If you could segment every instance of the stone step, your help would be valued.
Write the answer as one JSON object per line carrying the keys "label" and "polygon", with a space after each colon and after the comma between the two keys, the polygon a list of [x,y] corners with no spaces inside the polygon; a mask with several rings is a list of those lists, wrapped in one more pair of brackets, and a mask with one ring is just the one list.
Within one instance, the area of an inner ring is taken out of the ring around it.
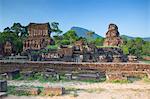
{"label": "stone step", "polygon": [[2,99],[7,96],[7,93],[5,92],[0,92],[0,99]]}

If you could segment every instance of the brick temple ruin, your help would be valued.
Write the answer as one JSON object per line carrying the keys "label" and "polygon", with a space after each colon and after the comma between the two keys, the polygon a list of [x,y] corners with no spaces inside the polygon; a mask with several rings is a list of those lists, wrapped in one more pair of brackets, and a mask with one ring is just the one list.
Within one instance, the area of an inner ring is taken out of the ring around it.
{"label": "brick temple ruin", "polygon": [[0,55],[7,56],[11,55],[14,51],[13,45],[11,41],[9,40],[8,40],[4,43],[0,44]]}
{"label": "brick temple ruin", "polygon": [[119,35],[118,29],[117,25],[113,24],[110,24],[108,28],[108,32],[106,34],[106,38],[104,42],[104,46],[113,46],[111,47],[106,47],[98,48],[94,45],[92,44],[88,44],[82,40],[76,41],[72,47],[68,46],[60,46],[60,49],[59,49],[55,51],[51,51],[42,54],[42,60],[59,61],[76,62],[126,62],[128,61],[128,57],[122,53],[124,52],[117,46],[121,46],[119,45],[123,44],[123,41]]}
{"label": "brick temple ruin", "polygon": [[[28,56],[29,60],[34,61],[55,61],[74,62],[126,62],[129,60],[131,60],[131,62],[137,61],[138,60],[134,57],[129,57],[129,58],[125,55],[124,55],[122,50],[117,46],[121,46],[119,45],[123,44],[123,41],[119,35],[118,29],[117,25],[113,24],[109,24],[107,34],[106,32],[106,37],[104,41],[104,47],[98,48],[93,44],[88,43],[83,41],[83,40],[76,41],[73,45],[69,46],[67,45],[63,45],[59,46],[59,48],[55,50],[51,50],[45,51],[47,52],[42,52],[43,49],[46,49],[48,45],[54,44],[54,42],[51,36],[51,31],[50,24],[48,23],[30,23],[27,27],[28,33],[28,37],[24,40],[23,45],[23,51],[24,55]],[[8,41],[1,45],[0,54],[5,56],[6,55],[10,56],[13,52],[13,46],[10,41]],[[41,53],[37,55],[32,55],[33,52],[37,52],[40,51],[43,53]]]}
{"label": "brick temple ruin", "polygon": [[104,44],[102,45],[107,46],[118,46],[123,44],[123,41],[119,35],[120,35],[118,29],[117,25],[113,24],[109,24],[108,30],[106,34],[106,39],[104,40]]}
{"label": "brick temple ruin", "polygon": [[39,50],[45,47],[51,43],[50,33],[51,35],[50,27],[49,23],[42,23],[44,24],[38,23],[31,23],[26,27],[28,28],[28,32],[29,36],[28,37],[23,43],[23,51],[30,49],[35,50]]}

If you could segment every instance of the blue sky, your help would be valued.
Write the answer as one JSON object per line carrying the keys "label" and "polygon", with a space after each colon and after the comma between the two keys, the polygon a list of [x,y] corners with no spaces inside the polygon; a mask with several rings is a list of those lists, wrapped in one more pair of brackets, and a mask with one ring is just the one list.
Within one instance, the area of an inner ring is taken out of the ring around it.
{"label": "blue sky", "polygon": [[150,0],[0,0],[0,31],[1,31],[6,27],[10,27],[14,22],[18,22],[22,24],[23,25],[27,25],[31,22],[40,23],[51,22],[55,21],[60,23],[60,28],[65,32],[71,28],[72,26],[76,26],[85,28],[94,31],[98,34],[102,36],[105,36],[109,23],[114,23],[118,25],[120,34],[123,35],[123,34],[136,37],[136,36],[145,37],[150,37]]}

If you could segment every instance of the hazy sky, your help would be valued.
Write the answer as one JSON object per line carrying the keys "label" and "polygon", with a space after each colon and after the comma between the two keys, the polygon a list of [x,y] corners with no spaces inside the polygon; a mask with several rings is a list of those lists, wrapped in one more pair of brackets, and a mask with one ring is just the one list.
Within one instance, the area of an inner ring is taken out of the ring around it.
{"label": "hazy sky", "polygon": [[131,36],[150,37],[150,0],[0,0],[0,31],[3,31],[4,28],[7,27],[11,26],[14,22],[18,22],[22,24],[23,25],[27,25],[31,22],[40,23],[51,22],[55,21],[60,23],[60,28],[65,32],[71,28],[72,26],[76,26],[85,28],[94,31],[100,35],[105,36],[109,23],[114,23],[118,25],[119,29],[121,35],[125,34]]}

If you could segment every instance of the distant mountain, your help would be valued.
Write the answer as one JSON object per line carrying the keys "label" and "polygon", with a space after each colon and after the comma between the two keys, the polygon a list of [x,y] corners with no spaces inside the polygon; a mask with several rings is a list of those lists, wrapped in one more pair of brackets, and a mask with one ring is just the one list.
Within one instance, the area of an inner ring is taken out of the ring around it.
{"label": "distant mountain", "polygon": [[[71,30],[74,30],[79,37],[89,38],[88,37],[87,32],[91,32],[89,30],[79,27],[72,27]],[[97,37],[102,38],[101,36],[95,33],[94,33],[92,37],[94,39],[99,38]]]}
{"label": "distant mountain", "polygon": [[150,41],[150,37],[145,37],[147,38],[143,38],[143,40],[148,41]]}
{"label": "distant mountain", "polygon": [[[78,27],[72,27],[71,30],[74,30],[79,37],[89,38],[88,37],[87,32],[91,32],[89,30],[84,28]],[[125,35],[121,35],[121,37],[129,40],[131,39],[135,39],[137,37],[133,37]],[[100,38],[104,38],[96,33],[94,33],[92,37],[93,39]],[[146,41],[150,41],[150,37],[144,37],[146,38],[139,37]]]}
{"label": "distant mountain", "polygon": [[121,38],[129,40],[132,39],[134,39],[134,37],[129,36],[125,35],[121,35]]}
{"label": "distant mountain", "polygon": [[[133,37],[125,35],[121,35],[121,37],[127,39],[127,40],[134,39],[137,37]],[[139,37],[146,41],[150,41],[150,37],[144,37],[146,38]]]}

